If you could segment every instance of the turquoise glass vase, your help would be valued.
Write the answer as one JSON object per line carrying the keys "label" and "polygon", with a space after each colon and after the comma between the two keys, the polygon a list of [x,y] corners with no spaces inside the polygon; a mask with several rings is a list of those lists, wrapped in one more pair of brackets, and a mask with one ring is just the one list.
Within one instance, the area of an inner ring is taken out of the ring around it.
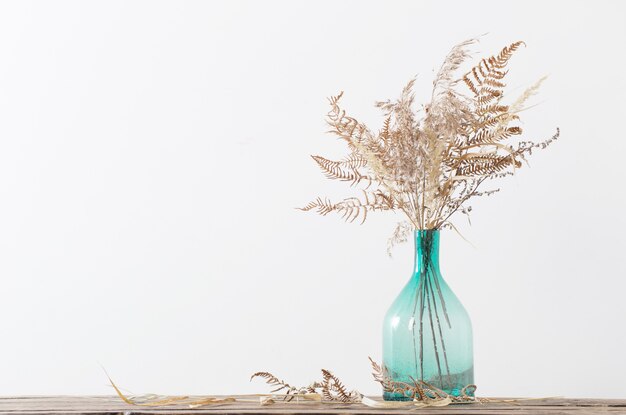
{"label": "turquoise glass vase", "polygon": [[[383,363],[391,380],[413,385],[413,380],[420,380],[436,387],[451,395],[458,396],[464,387],[474,383],[472,331],[470,319],[462,304],[443,279],[439,267],[439,230],[416,230],[414,234],[415,246],[415,264],[411,278],[390,307],[384,319],[383,342]],[[398,392],[384,391],[384,400],[408,400],[412,398]]]}

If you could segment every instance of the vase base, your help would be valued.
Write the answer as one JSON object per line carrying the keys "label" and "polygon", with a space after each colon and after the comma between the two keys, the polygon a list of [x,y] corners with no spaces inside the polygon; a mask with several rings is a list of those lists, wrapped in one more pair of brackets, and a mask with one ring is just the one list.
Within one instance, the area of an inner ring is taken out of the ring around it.
{"label": "vase base", "polygon": [[[474,383],[474,377],[473,366],[471,368],[460,373],[452,374],[447,377],[446,386],[442,386],[440,381],[431,378],[427,383],[441,389],[442,391],[451,396],[456,397],[461,396],[465,387]],[[386,401],[411,401],[412,398],[397,392],[383,392],[383,399]],[[413,378],[409,377],[408,379],[398,378],[392,378],[393,381],[405,383],[409,385],[413,383]],[[467,388],[464,393],[469,396],[473,396],[474,390],[473,388]]]}
{"label": "vase base", "polygon": [[[385,392],[383,394],[383,400],[388,401],[410,401],[413,399],[399,393],[395,393]],[[461,390],[457,388],[456,388],[449,391],[445,391],[448,395],[452,396],[457,397],[461,395]]]}

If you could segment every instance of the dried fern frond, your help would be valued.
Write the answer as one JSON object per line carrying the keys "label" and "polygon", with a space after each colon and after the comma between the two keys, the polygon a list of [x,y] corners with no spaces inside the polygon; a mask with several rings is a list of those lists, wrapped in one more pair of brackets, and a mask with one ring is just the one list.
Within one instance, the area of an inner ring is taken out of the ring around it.
{"label": "dried fern frond", "polygon": [[323,379],[322,389],[322,393],[325,398],[330,401],[339,401],[345,403],[353,402],[356,398],[353,394],[349,393],[345,387],[339,379],[329,371],[325,369],[322,369]]}
{"label": "dried fern frond", "polygon": [[358,169],[364,166],[367,162],[362,158],[357,158],[353,156],[341,161],[333,161],[320,156],[313,155],[312,158],[325,173],[327,178],[350,182],[354,186],[364,181],[368,182],[369,186],[372,182],[372,178],[360,173]]}
{"label": "dried fern frond", "polygon": [[274,394],[282,391],[285,395],[284,400],[289,401],[293,399],[293,394],[297,394],[300,389],[292,386],[268,372],[256,372],[251,376],[250,381],[257,377],[265,379],[266,383],[276,388],[270,390],[273,395]]}
{"label": "dried fern frond", "polygon": [[503,48],[499,54],[482,60],[462,77],[463,81],[474,93],[478,97],[483,94],[493,94],[500,96],[503,88],[507,85],[500,81],[507,75],[506,68],[510,59],[515,51],[522,45],[526,45],[521,41],[517,41]]}
{"label": "dried fern frond", "polygon": [[520,116],[528,99],[536,94],[545,77],[528,88],[513,102],[504,102],[509,62],[524,42],[518,41],[506,46],[497,54],[480,60],[460,76],[456,75],[471,56],[469,49],[477,40],[471,39],[455,46],[446,57],[434,80],[430,102],[416,108],[414,89],[416,78],[410,79],[397,100],[386,100],[375,103],[384,115],[382,128],[372,129],[348,114],[341,106],[342,93],[329,98],[330,108],[326,118],[331,133],[345,142],[349,152],[347,157],[337,162],[320,156],[312,157],[328,178],[345,182],[353,186],[363,185],[361,197],[353,196],[337,202],[319,198],[300,209],[317,211],[321,216],[335,211],[348,222],[365,221],[369,213],[376,211],[401,211],[407,218],[394,232],[388,247],[407,239],[407,229],[439,229],[449,222],[450,217],[457,211],[467,216],[470,211],[465,204],[472,198],[492,194],[478,190],[485,181],[499,179],[515,173],[536,149],[544,149],[559,137],[559,131],[548,140],[536,142],[527,140],[516,141],[524,132],[519,126]]}
{"label": "dried fern frond", "polygon": [[365,221],[369,212],[384,210],[393,210],[395,207],[395,200],[390,196],[385,194],[380,191],[374,192],[368,192],[363,190],[363,200],[356,197],[347,198],[339,202],[334,203],[327,199],[323,199],[319,198],[303,207],[298,209],[305,211],[315,210],[322,215],[326,215],[332,212],[338,212],[345,221],[352,222],[361,217],[361,224]]}
{"label": "dried fern frond", "polygon": [[339,378],[326,369],[322,369],[322,381],[317,381],[306,387],[294,387],[285,382],[268,372],[258,372],[252,375],[251,380],[258,376],[265,379],[267,384],[276,387],[271,392],[272,395],[282,391],[283,396],[272,396],[272,399],[283,398],[281,399],[288,402],[301,396],[305,398],[309,395],[321,395],[326,401],[333,402],[351,403],[360,402],[362,395],[356,391],[348,391]]}

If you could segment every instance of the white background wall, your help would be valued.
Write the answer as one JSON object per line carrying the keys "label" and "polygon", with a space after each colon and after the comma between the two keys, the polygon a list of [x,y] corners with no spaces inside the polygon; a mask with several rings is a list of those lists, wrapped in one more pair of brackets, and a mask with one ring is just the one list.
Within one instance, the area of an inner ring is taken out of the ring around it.
{"label": "white background wall", "polygon": [[382,122],[373,101],[396,97],[407,80],[418,73],[418,97],[426,97],[433,73],[453,44],[488,31],[477,49],[485,56],[520,38],[528,43],[511,62],[511,97],[544,74],[551,75],[523,124],[530,138],[548,137],[560,125],[563,139],[537,156],[495,197],[474,204],[473,227],[458,222],[475,248],[450,231],[442,236],[442,268],[447,280],[465,304],[474,322],[476,379],[480,395],[626,397],[624,221],[625,94],[624,53],[626,4],[606,1],[500,2],[207,2],[0,2],[0,394],[111,394],[100,364],[122,385],[134,392],[219,394],[265,392],[265,385],[247,382],[253,370],[270,370],[292,382],[308,384],[322,367],[334,370],[348,385],[370,394],[380,390],[370,378],[367,355],[380,359],[382,315],[409,276],[412,246],[398,247],[392,260],[386,256],[386,241],[398,218],[381,215],[361,226],[294,210],[318,195],[339,196],[348,192],[341,184],[325,181],[308,154],[340,155],[343,146],[324,131],[328,96],[345,90],[344,105],[375,128]]}

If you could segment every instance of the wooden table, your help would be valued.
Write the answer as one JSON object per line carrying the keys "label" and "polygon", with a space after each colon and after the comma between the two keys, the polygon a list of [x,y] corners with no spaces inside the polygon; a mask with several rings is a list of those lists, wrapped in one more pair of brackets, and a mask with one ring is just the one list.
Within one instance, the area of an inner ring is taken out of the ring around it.
{"label": "wooden table", "polygon": [[122,415],[143,414],[242,414],[346,414],[364,415],[379,414],[433,414],[442,415],[446,414],[495,415],[515,414],[519,415],[532,414],[569,414],[573,415],[592,414],[626,414],[626,400],[568,399],[551,398],[538,400],[520,401],[518,405],[502,403],[467,404],[407,410],[408,409],[377,409],[355,404],[350,405],[310,403],[306,404],[286,403],[278,403],[268,406],[262,406],[254,401],[259,398],[248,396],[236,396],[247,401],[190,409],[178,406],[160,407],[147,407],[128,405],[115,396],[34,396],[30,397],[8,397],[0,398],[0,414],[22,415],[33,414],[118,414]]}

